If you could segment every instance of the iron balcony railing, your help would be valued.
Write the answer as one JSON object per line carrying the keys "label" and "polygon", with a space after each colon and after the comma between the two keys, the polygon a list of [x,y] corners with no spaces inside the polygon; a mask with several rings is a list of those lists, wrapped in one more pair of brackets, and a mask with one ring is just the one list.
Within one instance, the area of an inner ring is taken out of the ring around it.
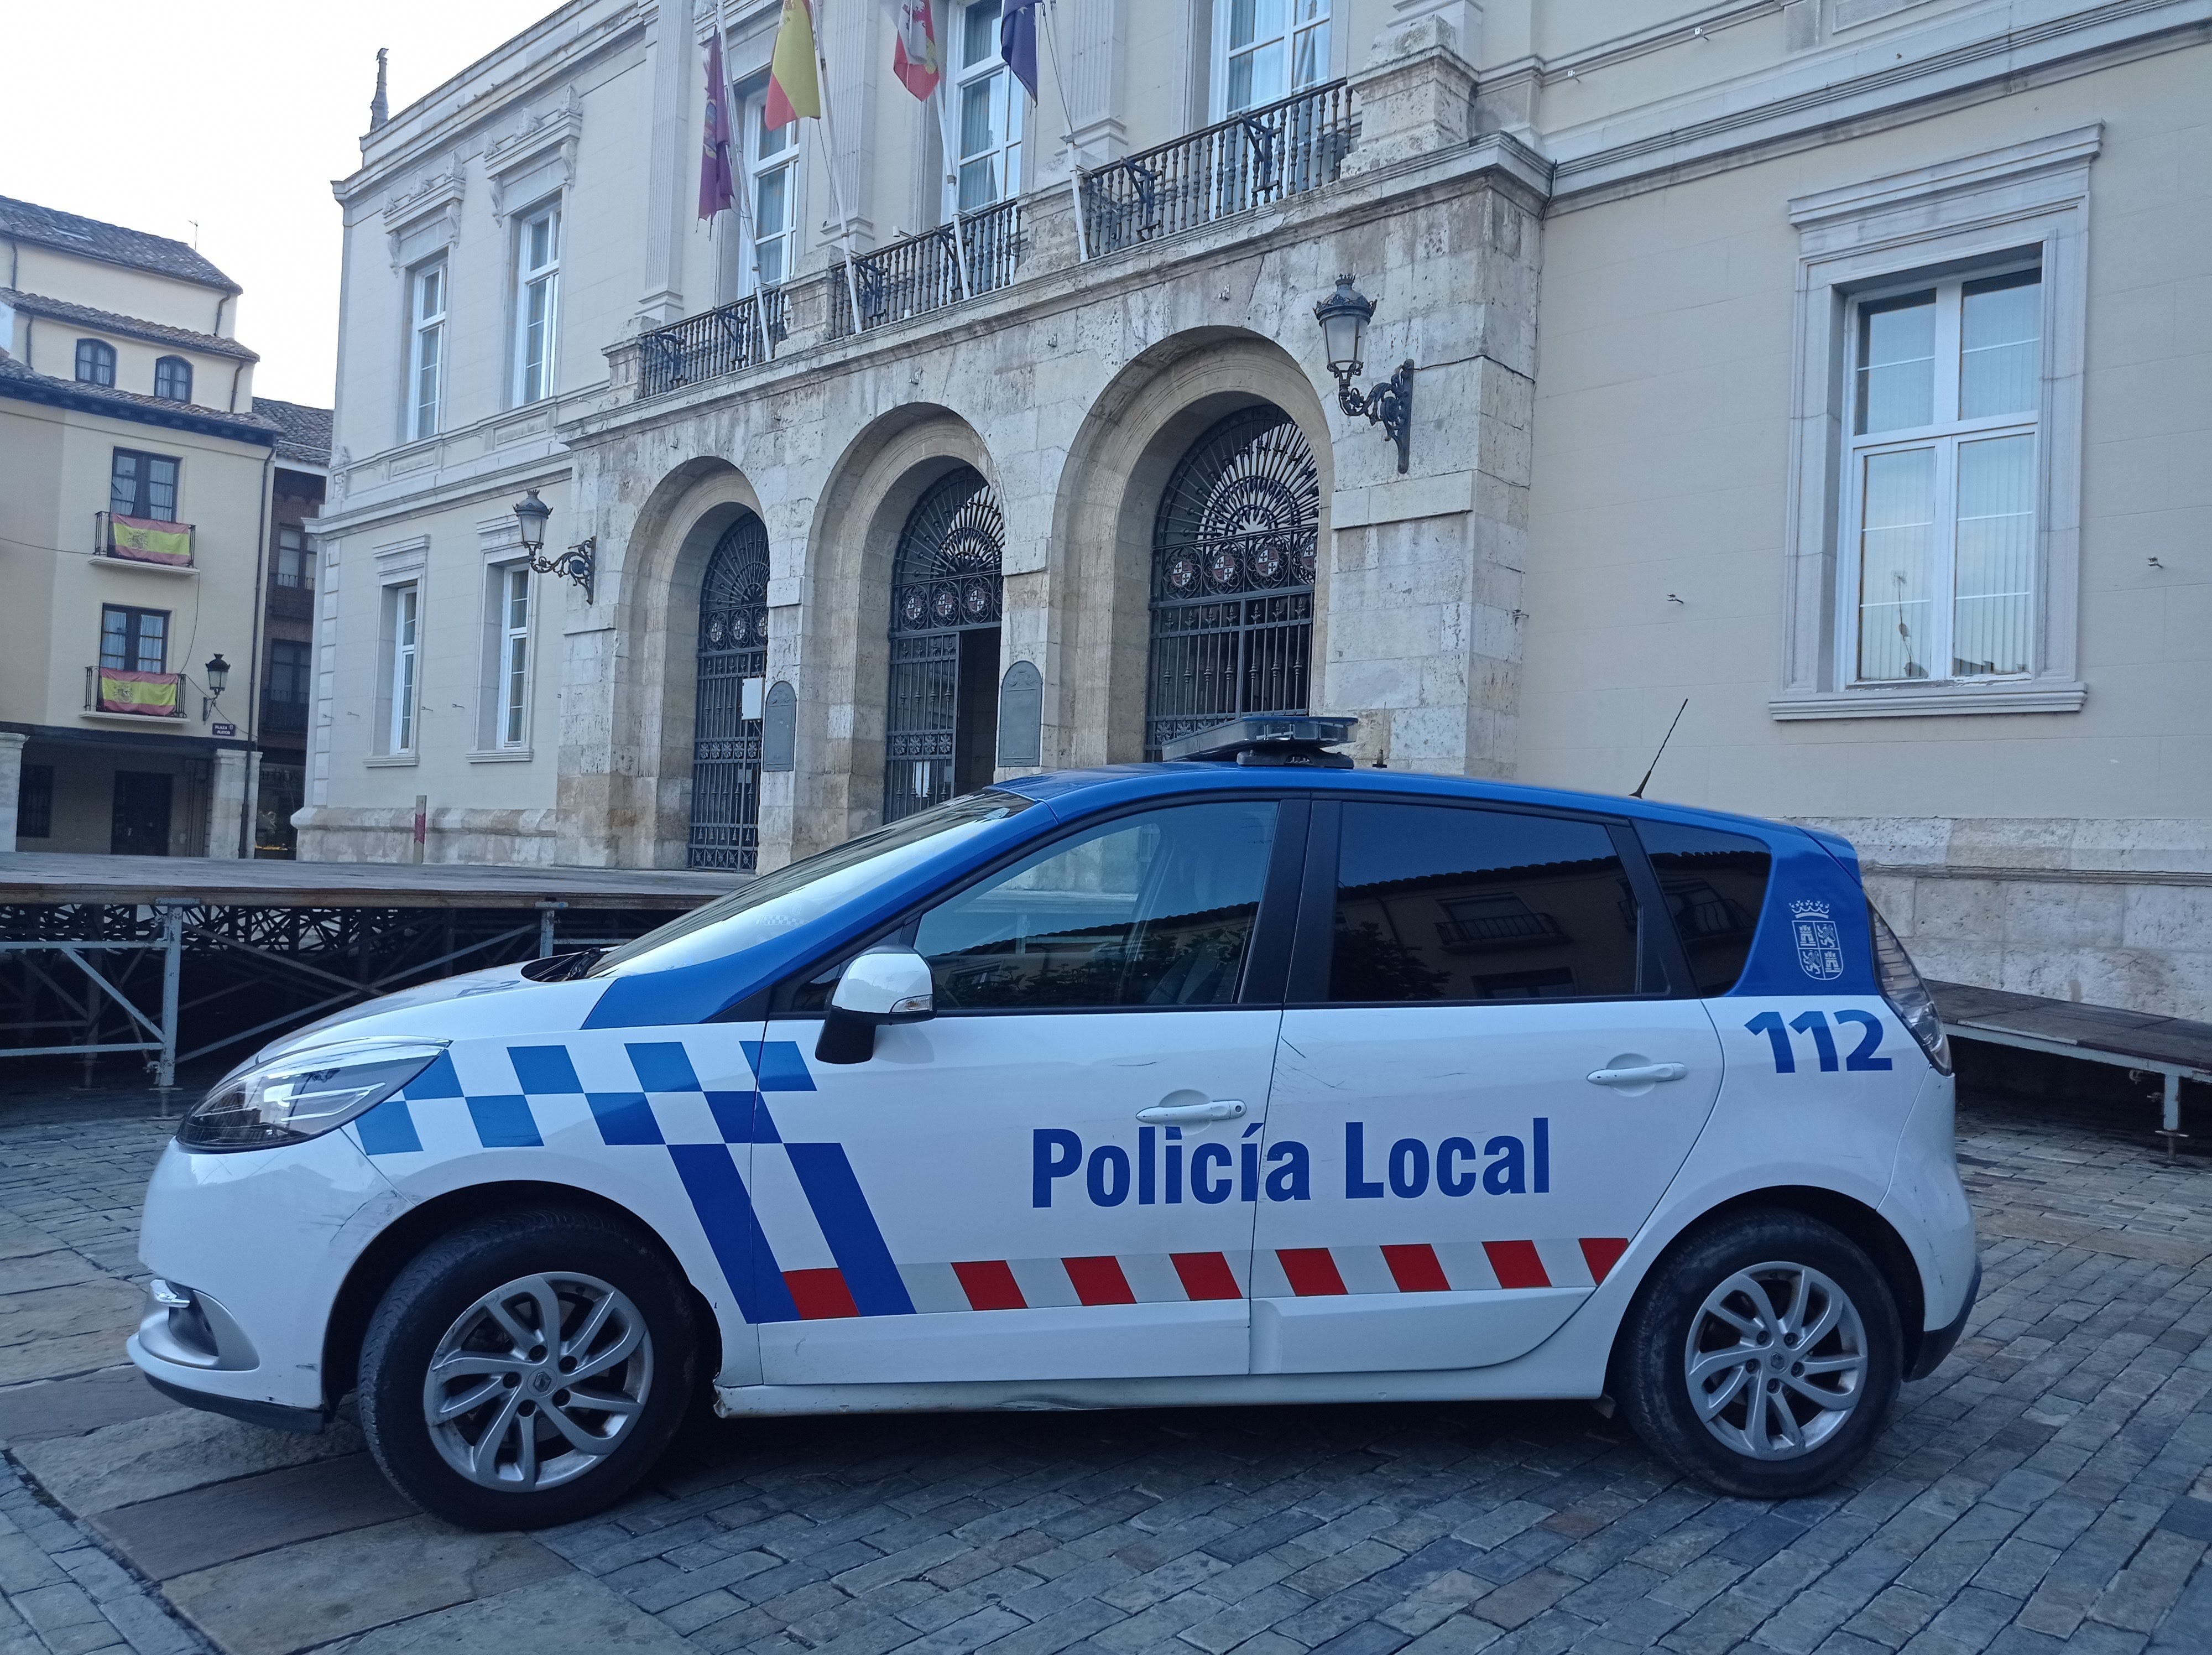
{"label": "iron balcony railing", "polygon": [[640,395],[650,398],[750,368],[768,359],[777,344],[787,335],[787,305],[785,289],[777,286],[644,334],[640,337]]}
{"label": "iron balcony railing", "polygon": [[184,674],[125,669],[103,664],[85,668],[85,712],[179,721],[185,716]]}
{"label": "iron balcony railing", "polygon": [[857,307],[860,332],[938,310],[1007,286],[1015,277],[1022,251],[1018,201],[1007,200],[960,216],[955,223],[902,239],[852,259],[850,288],[844,263],[833,264],[829,273],[828,336],[832,341],[853,336]]}
{"label": "iron balcony railing", "polygon": [[1568,940],[1554,917],[1547,914],[1527,912],[1516,914],[1492,914],[1452,917],[1435,922],[1440,943],[1449,952],[1471,952],[1540,946]]}
{"label": "iron balcony railing", "polygon": [[95,557],[161,567],[188,569],[195,565],[196,527],[192,525],[161,520],[140,518],[107,511],[95,512]]}
{"label": "iron balcony railing", "polygon": [[1082,194],[1088,252],[1092,256],[1186,231],[1334,182],[1356,137],[1357,125],[1348,86],[1340,80],[1253,110],[1082,175]]}

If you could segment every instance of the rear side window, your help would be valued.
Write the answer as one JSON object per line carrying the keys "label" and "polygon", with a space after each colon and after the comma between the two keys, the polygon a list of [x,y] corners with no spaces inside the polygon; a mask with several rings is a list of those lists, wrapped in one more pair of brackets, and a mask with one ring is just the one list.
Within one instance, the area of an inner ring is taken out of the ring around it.
{"label": "rear side window", "polygon": [[1766,846],[1756,838],[1709,829],[1646,821],[1637,827],[1662,889],[1676,930],[1686,952],[1696,989],[1701,997],[1722,995],[1730,991],[1742,974],[1765,897],[1771,860]]}
{"label": "rear side window", "polygon": [[1607,829],[1600,824],[1471,807],[1348,802],[1343,805],[1328,998],[1343,1003],[1624,997],[1637,993],[1639,908]]}

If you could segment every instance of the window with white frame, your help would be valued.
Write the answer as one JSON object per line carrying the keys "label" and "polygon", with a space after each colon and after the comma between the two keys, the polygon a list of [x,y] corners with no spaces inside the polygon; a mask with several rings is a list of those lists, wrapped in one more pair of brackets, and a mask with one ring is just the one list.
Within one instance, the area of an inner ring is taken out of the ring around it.
{"label": "window with white frame", "polygon": [[1217,119],[1269,104],[1330,80],[1330,0],[1215,0],[1215,108]]}
{"label": "window with white frame", "polygon": [[447,305],[447,268],[441,261],[416,271],[411,277],[406,431],[409,441],[419,441],[435,435],[441,428],[444,361],[443,339]]}
{"label": "window with white frame", "polygon": [[767,127],[765,93],[747,100],[743,130],[746,136],[744,155],[753,244],[754,268],[744,273],[744,290],[776,285],[793,274],[797,250],[799,130],[797,121],[778,128]]}
{"label": "window with white frame", "polygon": [[561,216],[556,204],[526,216],[520,226],[516,253],[516,352],[515,401],[519,404],[532,403],[553,393],[555,379]]}
{"label": "window with white frame", "polygon": [[2081,518],[2089,186],[2102,128],[2093,125],[1824,190],[1787,204],[1799,238],[1790,507],[1782,569],[1785,618],[1779,685],[1768,710],[1780,720],[2061,713],[2080,710],[2089,691],[2080,678]]}
{"label": "window with white frame", "polygon": [[498,607],[495,632],[497,646],[497,704],[495,745],[502,749],[520,749],[527,744],[530,680],[531,569],[518,563],[494,570]]}
{"label": "window with white frame", "polygon": [[418,650],[420,617],[420,587],[411,583],[386,587],[387,625],[390,645],[387,751],[398,755],[415,751],[419,697]]}
{"label": "window with white frame", "polygon": [[1842,543],[1852,566],[1855,682],[2021,677],[2031,670],[2041,363],[2040,265],[1857,298],[1851,306],[1851,406]]}
{"label": "window with white frame", "polygon": [[1000,55],[1000,0],[973,0],[958,10],[955,32],[954,100],[957,111],[958,152],[956,161],[956,209],[962,214],[983,208],[1019,192],[1024,93]]}

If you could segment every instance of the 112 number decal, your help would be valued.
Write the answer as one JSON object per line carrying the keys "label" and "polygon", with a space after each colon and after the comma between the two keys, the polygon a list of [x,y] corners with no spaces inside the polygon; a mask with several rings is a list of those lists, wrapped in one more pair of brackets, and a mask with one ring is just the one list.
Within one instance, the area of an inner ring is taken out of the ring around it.
{"label": "112 number decal", "polygon": [[1857,1025],[1861,1031],[1856,1045],[1838,1062],[1838,1044],[1827,1017],[1818,1008],[1806,1011],[1785,1024],[1778,1012],[1763,1012],[1743,1025],[1749,1031],[1765,1035],[1771,1048],[1777,1074],[1794,1074],[1798,1069],[1791,1031],[1811,1036],[1820,1072],[1852,1071],[1885,1071],[1892,1068],[1891,1059],[1876,1056],[1884,1037],[1881,1021],[1875,1014],[1858,1009],[1842,1009],[1833,1013],[1836,1025]]}

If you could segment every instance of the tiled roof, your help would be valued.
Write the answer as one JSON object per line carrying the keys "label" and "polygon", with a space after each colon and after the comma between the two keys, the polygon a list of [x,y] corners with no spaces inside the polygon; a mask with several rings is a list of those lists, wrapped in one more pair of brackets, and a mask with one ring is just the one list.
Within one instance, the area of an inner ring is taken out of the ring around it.
{"label": "tiled roof", "polygon": [[40,295],[0,288],[0,301],[30,313],[156,344],[165,344],[248,362],[258,362],[258,355],[235,340],[158,323]]}
{"label": "tiled roof", "polygon": [[279,461],[289,459],[320,468],[328,468],[331,458],[333,410],[257,397],[252,399],[253,413],[275,424],[281,432],[276,450]]}
{"label": "tiled roof", "polygon": [[237,293],[243,289],[186,243],[0,196],[0,236]]}
{"label": "tiled roof", "polygon": [[281,428],[258,413],[240,414],[51,376],[27,368],[12,356],[0,351],[0,396],[90,411],[138,423],[195,431],[246,442],[274,445]]}

